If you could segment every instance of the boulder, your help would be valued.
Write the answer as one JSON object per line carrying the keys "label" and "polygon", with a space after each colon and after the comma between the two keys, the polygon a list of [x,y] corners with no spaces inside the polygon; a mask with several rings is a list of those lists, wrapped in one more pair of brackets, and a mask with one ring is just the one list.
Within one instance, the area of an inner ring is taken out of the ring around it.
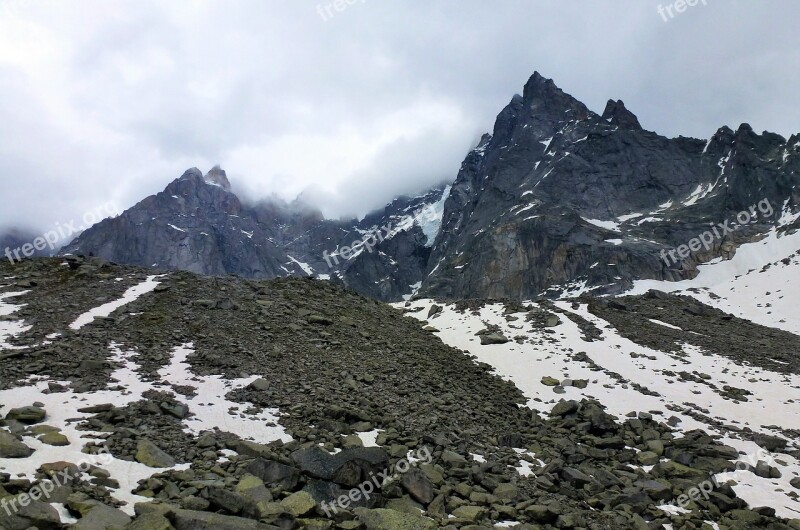
{"label": "boulder", "polygon": [[26,458],[34,453],[34,449],[32,449],[20,441],[10,433],[0,430],[0,458]]}
{"label": "boulder", "polygon": [[175,530],[270,530],[272,527],[251,519],[247,519],[239,517],[222,515],[213,513],[178,509],[170,513],[168,517],[170,518]]}
{"label": "boulder", "polygon": [[482,345],[487,345],[504,344],[509,342],[508,338],[500,332],[493,332],[489,333],[480,335],[480,341]]}
{"label": "boulder", "polygon": [[4,498],[6,502],[0,510],[0,528],[5,528],[12,530],[33,528],[43,530],[55,530],[61,528],[60,519],[59,514],[53,506],[42,501],[37,500],[33,501],[27,497],[27,506],[23,506],[12,498]]}
{"label": "boulder", "polygon": [[563,417],[578,411],[580,404],[576,401],[570,400],[568,401],[561,401],[554,406],[550,413],[550,417]]}
{"label": "boulder", "polygon": [[401,485],[410,495],[415,500],[425,505],[429,504],[434,499],[434,487],[432,483],[424,472],[418,468],[413,468],[404,474],[401,480]]}
{"label": "boulder", "polygon": [[149,467],[156,468],[170,468],[176,465],[175,459],[159,448],[152,442],[146,439],[139,441],[135,457],[137,461]]}
{"label": "boulder", "polygon": [[52,431],[44,434],[38,438],[42,443],[53,446],[66,446],[70,445],[70,441],[66,436],[59,432]]}
{"label": "boulder", "polygon": [[110,507],[95,501],[94,506],[75,524],[69,528],[77,530],[105,530],[119,528],[126,528],[131,521],[131,517],[118,509]]}
{"label": "boulder", "polygon": [[289,490],[293,490],[300,480],[300,472],[295,468],[274,461],[261,458],[257,458],[247,465],[246,471],[252,475],[259,478],[265,483],[271,486],[279,486],[284,489]]}
{"label": "boulder", "polygon": [[414,515],[388,509],[376,509],[358,508],[354,510],[359,520],[367,530],[435,530],[439,527],[433,520],[419,515]]}
{"label": "boulder", "polygon": [[12,409],[7,413],[6,418],[8,420],[15,420],[27,424],[33,424],[38,423],[44,420],[46,416],[46,412],[43,408],[36,406],[29,406]]}
{"label": "boulder", "polygon": [[312,510],[316,505],[316,501],[312,495],[306,491],[301,491],[291,494],[280,502],[281,506],[289,513],[295,516],[301,516]]}

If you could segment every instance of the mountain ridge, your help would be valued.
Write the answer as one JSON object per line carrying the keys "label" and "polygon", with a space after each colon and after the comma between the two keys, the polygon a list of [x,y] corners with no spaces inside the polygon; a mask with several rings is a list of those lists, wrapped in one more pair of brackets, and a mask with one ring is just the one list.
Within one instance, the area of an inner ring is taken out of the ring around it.
{"label": "mountain ridge", "polygon": [[[193,168],[153,198],[147,198],[116,219],[91,228],[66,247],[63,252],[96,255],[118,262],[211,274],[237,274],[250,278],[314,275],[333,280],[380,300],[397,301],[417,295],[453,299],[477,297],[527,299],[554,292],[564,293],[578,286],[600,293],[620,293],[630,288],[636,279],[679,280],[694,277],[698,264],[719,257],[730,257],[741,243],[752,242],[772,228],[783,213],[797,211],[800,199],[796,186],[800,180],[800,135],[786,138],[768,131],[759,135],[747,124],[720,127],[710,139],[667,138],[645,129],[621,100],[610,99],[599,115],[536,71],[497,117],[491,134],[486,133],[464,160],[454,181],[416,197],[402,197],[358,220],[327,220],[318,210],[268,201],[248,206],[232,193],[225,172],[218,165],[205,175]],[[708,224],[722,223],[766,199],[772,208],[772,216],[764,215],[672,264],[660,257],[705,232]],[[350,259],[325,259],[353,246],[359,249]],[[404,228],[384,238],[380,228],[392,223]],[[375,246],[358,243],[373,236],[381,236]],[[174,210],[168,200],[184,201]]]}

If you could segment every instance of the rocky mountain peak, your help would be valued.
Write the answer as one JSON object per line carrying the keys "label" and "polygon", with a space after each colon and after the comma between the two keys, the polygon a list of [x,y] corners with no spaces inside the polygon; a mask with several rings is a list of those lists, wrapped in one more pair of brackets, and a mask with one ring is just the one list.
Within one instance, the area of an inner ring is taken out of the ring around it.
{"label": "rocky mountain peak", "polygon": [[206,183],[209,184],[219,186],[227,191],[231,191],[231,187],[225,171],[218,165],[216,165],[203,177]]}
{"label": "rocky mountain peak", "polygon": [[[545,78],[536,71],[525,85],[522,98],[524,103],[528,105],[535,118],[578,120],[586,119],[591,113],[585,105],[559,88],[552,79]],[[512,105],[517,101],[512,100]]]}
{"label": "rocky mountain peak", "polygon": [[188,180],[200,178],[203,178],[203,174],[197,167],[193,167],[186,170],[183,174],[178,180]]}
{"label": "rocky mountain peak", "polygon": [[636,116],[626,108],[624,102],[621,100],[614,101],[613,99],[609,99],[602,115],[603,119],[623,129],[632,129],[641,130],[642,128]]}

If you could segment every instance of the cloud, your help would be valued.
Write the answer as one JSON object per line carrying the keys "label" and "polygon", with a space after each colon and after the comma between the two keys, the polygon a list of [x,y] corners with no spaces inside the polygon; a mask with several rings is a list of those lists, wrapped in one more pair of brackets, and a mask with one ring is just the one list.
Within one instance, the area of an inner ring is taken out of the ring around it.
{"label": "cloud", "polygon": [[668,136],[687,135],[708,138],[720,125],[744,122],[786,135],[797,132],[798,49],[794,37],[800,14],[791,0],[762,3],[708,1],[664,22],[650,0],[625,5],[593,0],[570,4],[539,0],[492,3],[469,0],[357,2],[325,21],[318,12],[328,1],[241,0],[231,4],[207,0],[135,1],[84,0],[79,4],[47,0],[0,0],[0,176],[3,192],[0,226],[29,226],[42,230],[75,218],[111,200],[125,208],[160,189],[190,166],[208,169],[217,162],[226,168],[235,188],[254,198],[276,194],[288,200],[303,192],[330,216],[366,213],[401,193],[418,191],[455,176],[467,150],[481,132],[491,130],[495,116],[536,69],[599,113],[608,98],[623,99],[646,127]]}

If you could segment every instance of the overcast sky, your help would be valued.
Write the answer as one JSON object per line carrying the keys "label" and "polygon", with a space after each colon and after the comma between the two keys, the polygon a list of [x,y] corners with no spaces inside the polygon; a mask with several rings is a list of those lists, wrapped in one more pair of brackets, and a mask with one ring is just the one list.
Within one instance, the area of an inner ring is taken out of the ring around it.
{"label": "overcast sky", "polygon": [[341,12],[332,7],[333,0],[129,0],[0,0],[0,226],[27,226],[40,230],[78,218],[111,200],[124,209],[160,190],[191,166],[207,169],[221,163],[236,189],[256,198],[275,194],[290,200],[304,191],[329,215],[362,214],[403,192],[412,192],[446,179],[454,179],[465,154],[482,132],[490,130],[497,114],[536,69],[599,113],[609,98],[622,99],[646,128],[668,136],[710,137],[719,126],[749,122],[757,131],[770,130],[787,136],[800,130],[800,4],[795,0],[703,0],[670,18],[656,9],[667,0],[546,1],[542,0],[355,0]]}

